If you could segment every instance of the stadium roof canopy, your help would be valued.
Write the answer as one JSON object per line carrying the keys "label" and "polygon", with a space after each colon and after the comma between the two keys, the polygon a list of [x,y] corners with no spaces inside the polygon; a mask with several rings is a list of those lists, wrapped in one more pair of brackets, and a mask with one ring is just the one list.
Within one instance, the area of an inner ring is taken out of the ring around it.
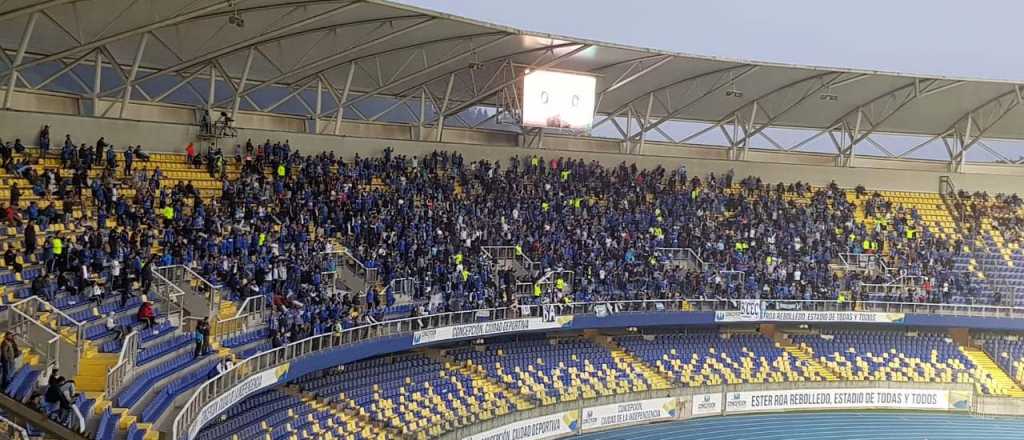
{"label": "stadium roof canopy", "polygon": [[[1007,151],[989,145],[1002,140],[1024,140],[1024,111],[1019,110],[1024,83],[769,63],[674,53],[520,30],[379,0],[0,0],[0,77],[4,88],[55,91],[93,98],[155,102],[333,118],[435,123],[444,115],[446,124],[511,129],[494,125],[517,111],[513,85],[526,68],[546,68],[588,73],[598,77],[598,109],[594,127],[624,139],[688,143],[714,131],[731,147],[744,146],[757,139],[781,150],[800,151],[812,143],[829,143],[839,155],[870,144],[883,156],[909,157],[929,143],[944,144],[943,160],[963,162],[967,151],[979,146],[994,160],[1012,162]],[[887,149],[881,138],[895,134],[917,140]],[[9,74],[12,63],[18,74],[14,81]]]}

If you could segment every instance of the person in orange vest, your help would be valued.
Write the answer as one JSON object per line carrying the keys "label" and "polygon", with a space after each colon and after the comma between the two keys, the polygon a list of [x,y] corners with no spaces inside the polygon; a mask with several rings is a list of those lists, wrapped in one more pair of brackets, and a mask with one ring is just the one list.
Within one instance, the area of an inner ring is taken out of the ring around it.
{"label": "person in orange vest", "polygon": [[186,148],[187,164],[194,167],[195,149],[194,144],[190,142]]}

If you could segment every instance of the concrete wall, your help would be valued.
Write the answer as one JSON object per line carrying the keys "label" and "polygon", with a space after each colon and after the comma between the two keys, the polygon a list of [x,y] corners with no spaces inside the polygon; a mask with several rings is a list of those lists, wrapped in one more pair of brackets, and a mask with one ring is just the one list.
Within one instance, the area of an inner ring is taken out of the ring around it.
{"label": "concrete wall", "polygon": [[[504,160],[514,155],[540,154],[546,157],[581,157],[611,165],[634,162],[643,167],[665,166],[672,169],[685,162],[690,174],[723,173],[732,168],[738,176],[756,175],[768,182],[791,182],[799,180],[821,185],[833,180],[841,186],[850,187],[862,184],[869,188],[908,191],[937,191],[939,176],[951,174],[958,188],[996,192],[1019,192],[1024,186],[1024,166],[981,164],[968,165],[966,173],[954,174],[945,172],[945,163],[921,161],[898,161],[870,158],[857,158],[857,168],[836,168],[830,155],[771,152],[751,150],[746,161],[728,161],[725,149],[647,144],[641,156],[619,154],[619,143],[609,140],[546,136],[543,150],[516,148],[517,135],[482,131],[446,130],[446,142],[414,141],[415,127],[384,124],[363,124],[344,121],[343,132],[370,135],[374,137],[339,136],[302,133],[305,121],[299,118],[275,117],[260,115],[240,115],[239,122],[240,130],[238,141],[288,140],[305,153],[333,149],[344,156],[376,154],[389,145],[400,154],[421,155],[440,149],[457,150],[469,160]],[[70,133],[75,141],[92,143],[102,135],[117,146],[140,144],[147,150],[182,152],[188,143],[196,141],[197,127],[187,124],[86,117],[63,114],[20,111],[0,111],[0,139],[20,137],[28,144],[34,144],[40,126],[50,124],[54,144],[61,142],[65,134]],[[333,122],[320,121],[320,130],[333,131]],[[142,112],[129,106],[129,111],[154,116],[152,108]],[[425,129],[423,135],[432,140],[431,129]],[[181,109],[174,109],[175,117],[182,118]]]}

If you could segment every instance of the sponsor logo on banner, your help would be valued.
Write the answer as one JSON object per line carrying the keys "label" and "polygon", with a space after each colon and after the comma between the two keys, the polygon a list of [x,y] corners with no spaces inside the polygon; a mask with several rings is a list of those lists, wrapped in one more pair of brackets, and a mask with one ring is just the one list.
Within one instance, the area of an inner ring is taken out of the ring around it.
{"label": "sponsor logo on banner", "polygon": [[555,329],[565,327],[571,324],[573,316],[556,316],[554,320],[549,321],[542,318],[526,318],[484,322],[417,331],[413,336],[413,345],[416,345],[454,339],[482,337],[500,334],[526,331]]}
{"label": "sponsor logo on banner", "polygon": [[740,316],[747,319],[756,320],[760,318],[763,310],[763,304],[761,300],[757,299],[741,299],[739,303],[739,308]]}
{"label": "sponsor logo on banner", "polygon": [[465,440],[539,440],[563,436],[576,432],[579,428],[578,411],[569,411],[520,421],[501,427],[463,438]]}
{"label": "sponsor logo on banner", "polygon": [[[188,438],[195,438],[201,428],[224,410],[256,392],[264,388],[274,385],[287,374],[290,364],[284,365],[252,375],[203,407],[196,418],[190,426]],[[245,368],[243,364],[235,368]]]}
{"label": "sponsor logo on banner", "polygon": [[844,389],[777,390],[727,393],[726,414],[733,413],[769,411],[837,409],[888,409],[911,410],[948,410],[961,403],[951,402],[948,390],[900,389],[850,388]]}
{"label": "sponsor logo on banner", "polygon": [[782,310],[761,310],[757,316],[750,315],[745,311],[740,311],[718,311],[715,315],[716,322],[739,322],[762,321],[797,322],[846,322],[869,323],[899,323],[903,321],[904,313],[885,313],[842,311],[804,311]]}
{"label": "sponsor logo on banner", "polygon": [[748,402],[743,393],[737,392],[731,392],[733,393],[728,393],[726,401],[726,412],[741,411],[745,411],[748,406]]}
{"label": "sponsor logo on banner", "polygon": [[722,410],[722,393],[710,393],[708,394],[697,394],[693,396],[691,416],[698,417],[716,415],[720,415]]}
{"label": "sponsor logo on banner", "polygon": [[621,425],[638,423],[675,418],[679,416],[676,398],[659,398],[599,406],[586,408],[583,412],[583,417],[581,425],[584,431],[588,430],[599,429]]}

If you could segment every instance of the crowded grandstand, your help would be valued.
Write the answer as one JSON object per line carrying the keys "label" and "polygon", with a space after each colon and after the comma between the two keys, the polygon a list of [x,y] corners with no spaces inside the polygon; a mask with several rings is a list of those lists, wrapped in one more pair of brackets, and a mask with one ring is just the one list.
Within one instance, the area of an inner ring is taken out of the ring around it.
{"label": "crowded grandstand", "polygon": [[[0,43],[16,42],[0,65],[7,79],[0,116],[0,204],[4,209],[0,359],[0,434],[13,438],[224,440],[558,438],[655,422],[682,423],[663,438],[684,438],[691,420],[767,412],[833,410],[927,411],[978,424],[976,416],[1024,416],[1024,308],[1024,203],[1014,191],[1022,181],[1018,163],[966,160],[983,137],[1020,139],[1019,84],[727,61],[540,36],[383,1],[251,2],[169,2],[170,18],[156,19],[119,0],[87,0],[0,6]],[[121,10],[115,35],[71,44],[37,31],[81,2]],[[169,34],[197,35],[223,24],[266,31],[216,42],[215,48],[177,53]],[[858,156],[874,132],[919,138],[948,121],[950,128],[899,154]],[[754,145],[754,136],[780,136],[772,125],[805,130],[810,137],[789,148]],[[949,158],[913,158],[914,149],[945,143]],[[344,33],[347,47],[329,49],[306,39]],[[281,42],[312,44],[301,58],[273,48]],[[969,90],[973,111],[948,118],[964,98],[950,90]],[[727,146],[688,142],[721,129]],[[678,120],[705,124],[677,142]],[[845,92],[854,104],[834,103],[833,90]],[[835,152],[800,151],[823,143]],[[268,30],[283,10],[289,21]]]}

